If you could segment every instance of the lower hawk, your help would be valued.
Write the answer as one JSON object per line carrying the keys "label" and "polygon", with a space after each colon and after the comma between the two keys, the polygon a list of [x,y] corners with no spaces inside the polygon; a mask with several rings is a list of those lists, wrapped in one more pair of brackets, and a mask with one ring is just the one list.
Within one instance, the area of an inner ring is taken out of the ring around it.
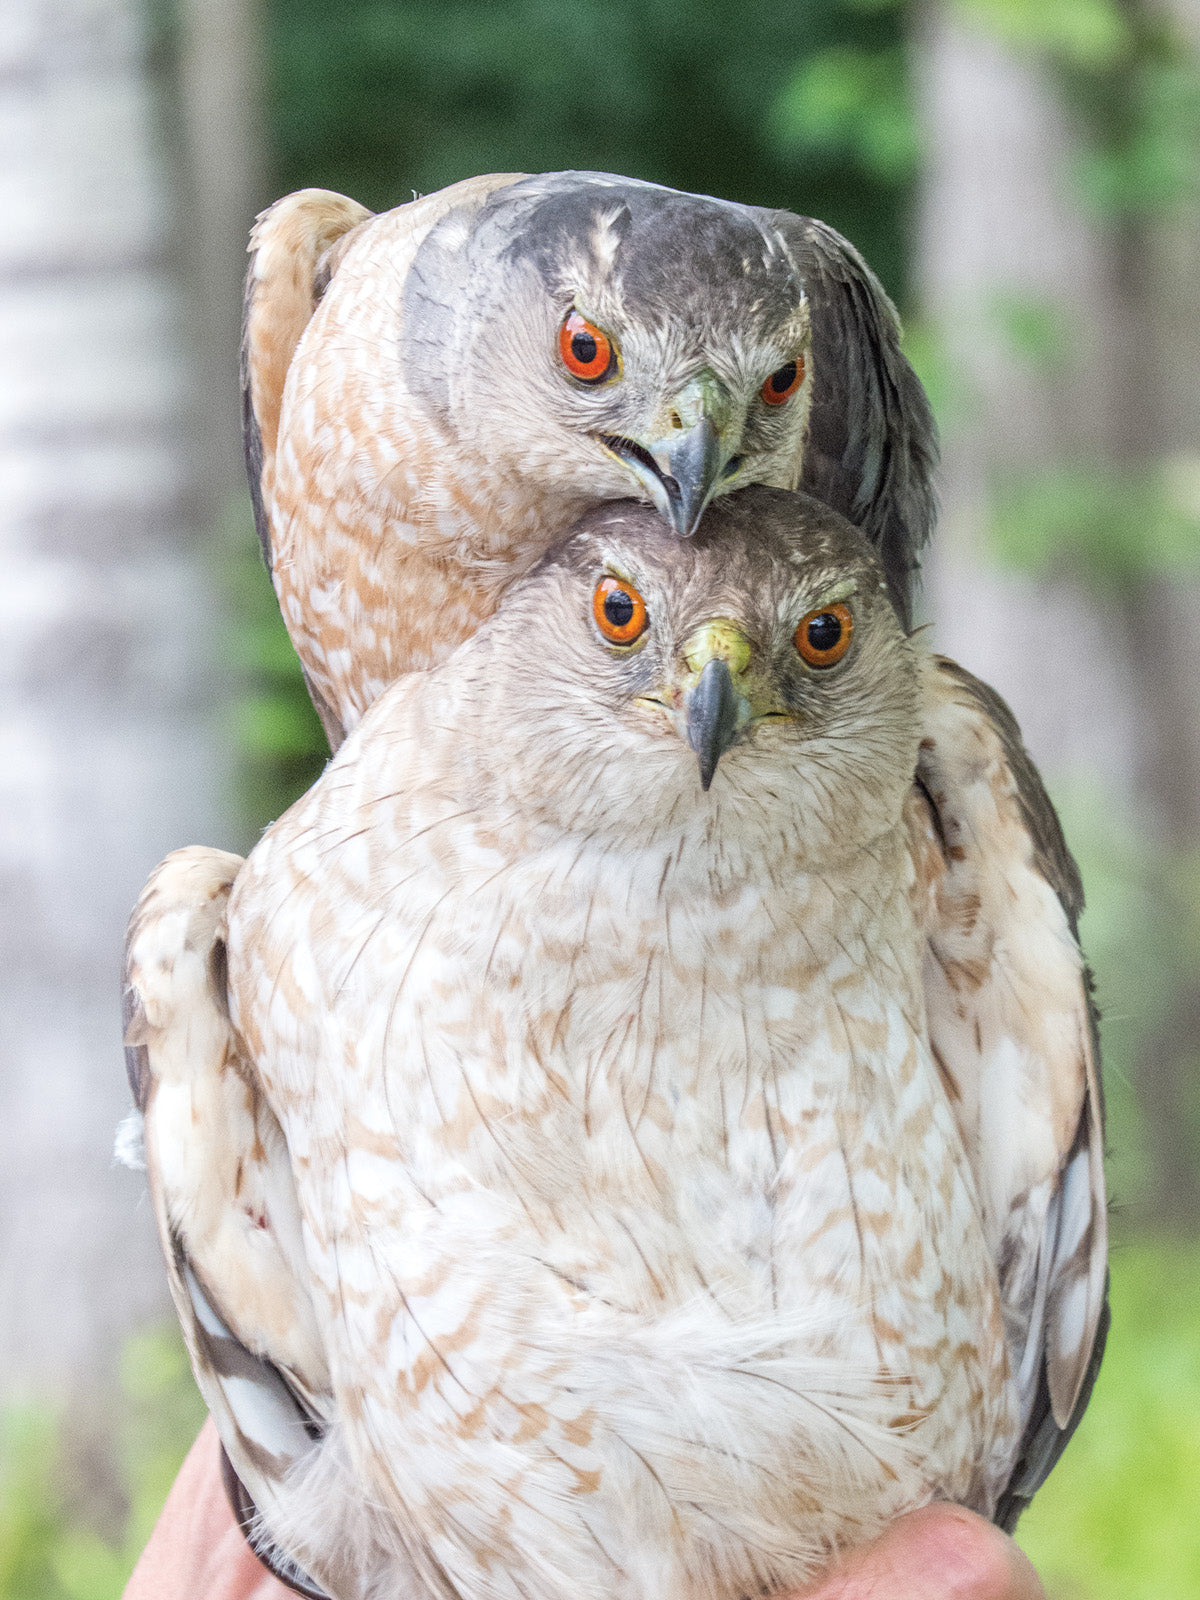
{"label": "lower hawk", "polygon": [[989,689],[900,627],[885,567],[862,534],[810,497],[759,487],[717,501],[687,541],[647,505],[603,505],[520,579],[460,649],[381,692],[310,792],[268,830],[247,861],[204,849],[169,856],[150,881],[129,928],[126,1035],[157,1218],[196,1374],[223,1438],[257,1547],[304,1592],[475,1600],[721,1600],[795,1589],[837,1550],[934,1497],[960,1501],[1010,1527],[1057,1457],[1087,1400],[1105,1330],[1106,1231],[1095,1020],[1076,932],[1079,878],[1010,713]]}

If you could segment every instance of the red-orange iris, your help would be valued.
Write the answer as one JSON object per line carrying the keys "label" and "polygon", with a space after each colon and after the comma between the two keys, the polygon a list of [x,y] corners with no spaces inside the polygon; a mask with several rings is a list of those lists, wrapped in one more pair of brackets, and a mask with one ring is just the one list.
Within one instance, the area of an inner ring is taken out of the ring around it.
{"label": "red-orange iris", "polygon": [[618,644],[630,644],[637,640],[646,629],[648,620],[645,603],[639,592],[629,582],[607,575],[598,583],[593,596],[593,616],[599,630],[605,639]]}
{"label": "red-orange iris", "polygon": [[798,356],[773,372],[765,381],[760,391],[762,399],[769,405],[780,405],[785,403],[800,387],[804,380],[806,368],[803,356]]}
{"label": "red-orange iris", "polygon": [[580,381],[591,384],[602,382],[617,370],[617,358],[614,344],[602,330],[573,309],[565,317],[559,332],[559,349],[561,358],[568,371]]}
{"label": "red-orange iris", "polygon": [[828,667],[841,660],[849,648],[853,630],[853,617],[846,604],[836,603],[810,611],[799,623],[794,636],[795,647],[803,660],[813,667]]}

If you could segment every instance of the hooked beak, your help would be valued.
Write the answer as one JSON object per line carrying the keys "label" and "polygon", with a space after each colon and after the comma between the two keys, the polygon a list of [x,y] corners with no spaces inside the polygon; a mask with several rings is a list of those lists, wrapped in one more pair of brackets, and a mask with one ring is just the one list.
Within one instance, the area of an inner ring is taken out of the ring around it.
{"label": "hooked beak", "polygon": [[701,783],[705,792],[709,789],[720,758],[734,740],[738,727],[739,697],[734,688],[728,665],[724,660],[711,659],[704,668],[695,687],[687,697],[687,739],[698,757]]}
{"label": "hooked beak", "polygon": [[716,619],[697,630],[683,646],[684,662],[693,680],[683,693],[686,739],[698,757],[702,789],[708,790],[721,757],[751,717],[751,707],[744,691],[744,675],[751,659],[751,647],[742,630],[729,619]]}
{"label": "hooked beak", "polygon": [[669,519],[680,536],[690,537],[697,526],[726,463],[726,457],[719,435],[707,417],[703,418],[677,441],[667,446],[665,452],[669,471],[663,479],[669,501]]}
{"label": "hooked beak", "polygon": [[662,515],[682,537],[691,537],[720,482],[736,471],[741,459],[734,454],[740,431],[731,427],[732,401],[727,389],[709,372],[691,380],[667,406],[669,428],[646,444],[617,435],[600,435],[600,442],[625,465],[648,493]]}

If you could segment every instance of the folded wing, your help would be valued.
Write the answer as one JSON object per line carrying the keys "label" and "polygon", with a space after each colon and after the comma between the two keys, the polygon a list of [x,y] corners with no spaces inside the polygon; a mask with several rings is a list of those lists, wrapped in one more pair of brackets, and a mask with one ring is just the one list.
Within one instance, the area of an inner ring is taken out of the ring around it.
{"label": "folded wing", "polygon": [[287,1145],[228,1015],[225,992],[225,915],[230,890],[242,861],[222,851],[193,848],[172,853],[153,873],[135,909],[126,941],[125,1040],[130,1080],[143,1121],[147,1174],[174,1300],[197,1379],[235,1473],[269,1521],[279,1486],[290,1467],[315,1448],[329,1414],[329,1375],[309,1293],[299,1214]]}
{"label": "folded wing", "polygon": [[[243,448],[256,527],[267,568],[274,566],[271,520],[276,471],[276,451],[284,387],[295,349],[347,245],[374,214],[356,202],[332,191],[306,189],[284,197],[261,214],[252,230],[243,309],[241,364]],[[345,735],[339,719],[305,674],[305,681],[333,749]]]}
{"label": "folded wing", "polygon": [[295,349],[351,236],[374,215],[355,201],[331,191],[308,189],[285,196],[260,215],[250,236],[250,261],[245,288],[242,353],[243,442],[257,529],[268,568],[272,561],[270,519],[278,430],[285,381]]}
{"label": "folded wing", "polygon": [[975,1176],[983,1222],[998,1268],[1010,1351],[1024,1427],[1019,1456],[994,1515],[1009,1529],[1058,1458],[1087,1404],[1107,1332],[1107,1237],[1096,1011],[1076,931],[1083,890],[1055,813],[1009,709],[993,691],[949,660],[932,656],[927,664],[924,731],[917,771],[926,937],[925,981],[930,1038]]}
{"label": "folded wing", "polygon": [[803,457],[801,487],[863,529],[880,552],[894,602],[902,618],[908,619],[913,578],[936,515],[932,478],[937,458],[936,429],[924,389],[900,348],[900,327],[894,308],[877,279],[851,245],[822,222],[784,212],[760,212],[761,217],[783,235],[810,303],[814,393]]}

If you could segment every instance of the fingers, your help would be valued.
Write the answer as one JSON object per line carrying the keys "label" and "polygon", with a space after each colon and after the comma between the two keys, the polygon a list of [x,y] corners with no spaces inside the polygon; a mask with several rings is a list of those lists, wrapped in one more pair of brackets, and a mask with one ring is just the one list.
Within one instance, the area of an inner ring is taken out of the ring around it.
{"label": "fingers", "polygon": [[[1046,1600],[1045,1592],[1030,1562],[1010,1539],[985,1520],[959,1506],[934,1504],[901,1518],[876,1541],[849,1553],[828,1575],[790,1600]],[[285,1600],[291,1592],[275,1581],[256,1560],[234,1523],[220,1480],[218,1443],[209,1421],[189,1456],[129,1586],[124,1600],[193,1600],[200,1593],[208,1600]]]}
{"label": "fingers", "polygon": [[235,1523],[222,1484],[219,1463],[219,1443],[212,1421],[208,1420],[185,1461],[147,1545],[125,1591],[124,1600],[294,1600],[292,1592],[277,1582],[256,1559]]}
{"label": "fingers", "polygon": [[802,1592],[803,1600],[1046,1600],[1045,1591],[1028,1559],[1015,1543],[990,1523],[963,1508],[943,1503],[932,1505],[901,1518],[878,1540],[849,1553],[825,1578]]}

